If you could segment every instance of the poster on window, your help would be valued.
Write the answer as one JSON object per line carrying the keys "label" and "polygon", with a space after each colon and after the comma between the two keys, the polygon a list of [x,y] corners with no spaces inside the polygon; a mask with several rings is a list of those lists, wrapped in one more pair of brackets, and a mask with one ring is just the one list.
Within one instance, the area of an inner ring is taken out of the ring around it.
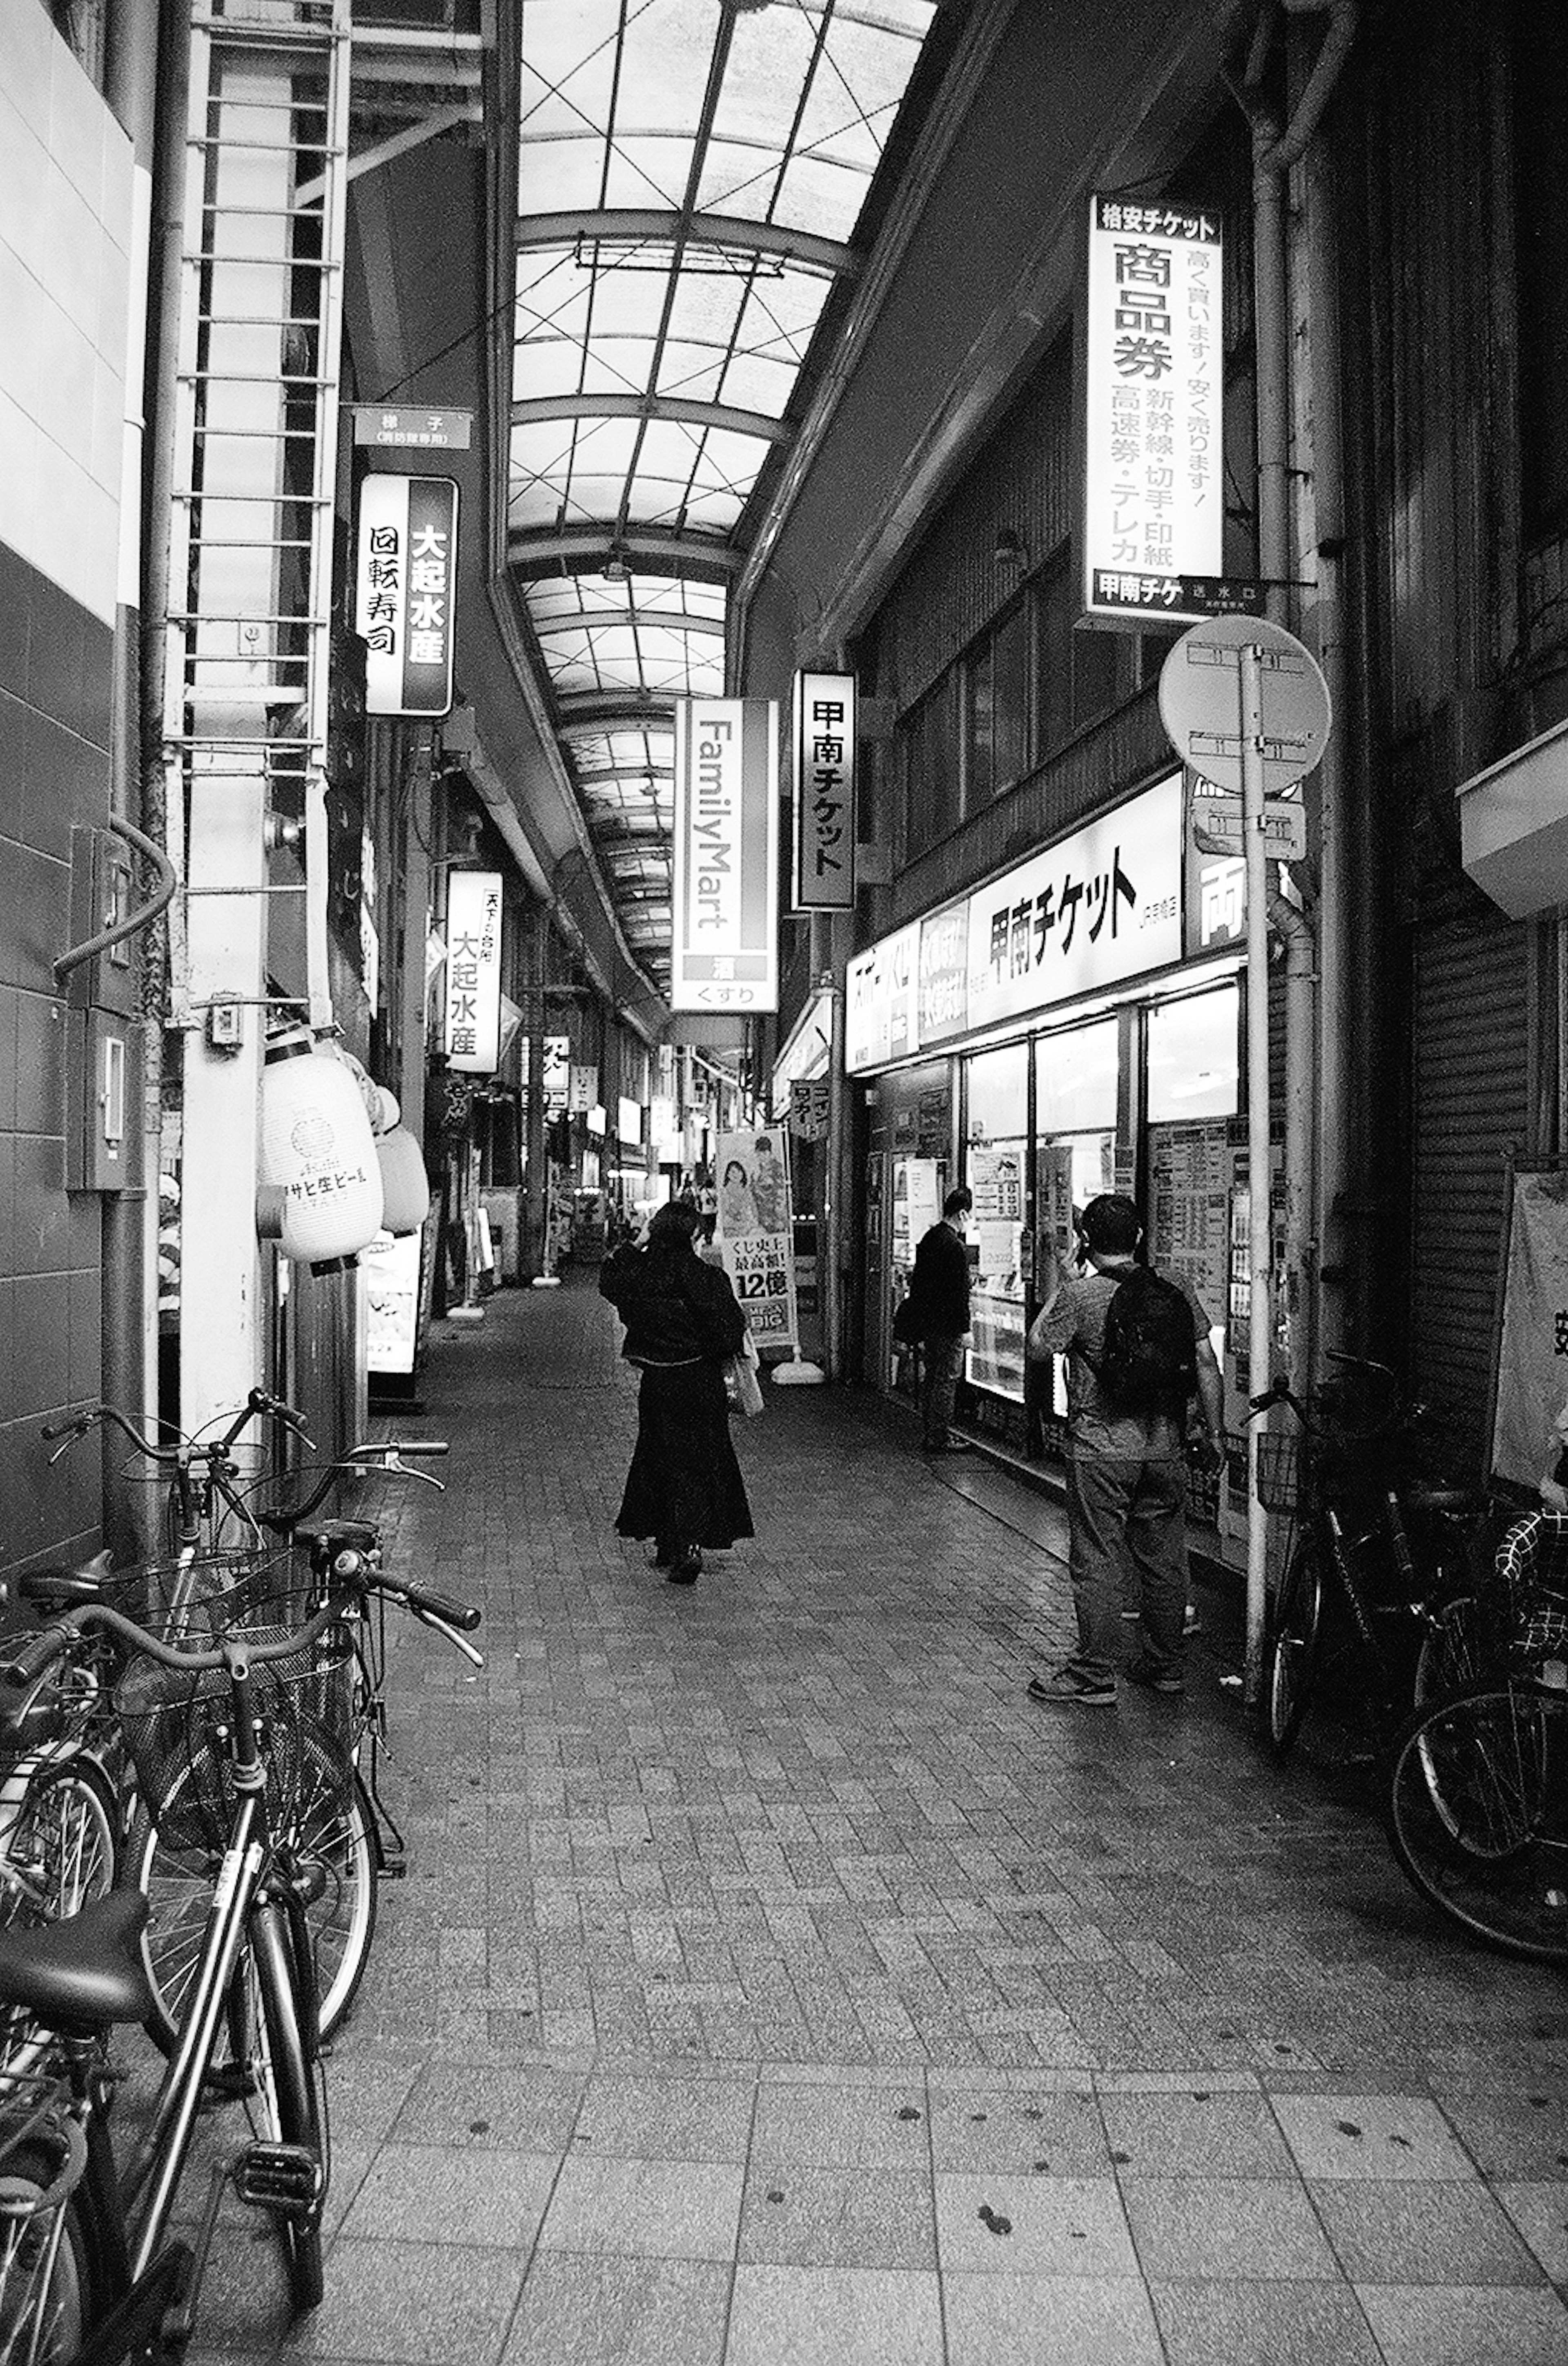
{"label": "poster on window", "polygon": [[1497,1483],[1520,1488],[1533,1496],[1540,1478],[1554,1470],[1561,1449],[1553,1428],[1568,1400],[1568,1172],[1516,1170],[1512,1178],[1502,1318],[1496,1346],[1495,1401],[1490,1452],[1490,1477]]}
{"label": "poster on window", "polygon": [[1161,1123],[1149,1130],[1149,1252],[1154,1263],[1190,1280],[1213,1325],[1225,1322],[1230,1275],[1230,1151],[1228,1121],[1221,1120],[1186,1123]]}
{"label": "poster on window", "polygon": [[757,1132],[719,1134],[716,1153],[717,1202],[716,1236],[724,1264],[747,1318],[751,1336],[759,1347],[797,1347],[798,1337],[791,1201],[785,1128]]}
{"label": "poster on window", "polygon": [[972,1144],[967,1155],[966,1178],[973,1196],[973,1221],[980,1273],[1005,1285],[1016,1280],[1023,1193],[1021,1153],[1015,1148],[991,1149]]}

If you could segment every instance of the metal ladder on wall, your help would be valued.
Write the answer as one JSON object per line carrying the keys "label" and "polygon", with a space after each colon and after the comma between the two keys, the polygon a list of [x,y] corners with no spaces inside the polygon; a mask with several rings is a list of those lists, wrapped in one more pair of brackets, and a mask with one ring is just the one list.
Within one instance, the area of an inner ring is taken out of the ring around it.
{"label": "metal ladder on wall", "polygon": [[[252,884],[209,884],[187,866],[187,895],[303,894],[310,1017],[317,1028],[331,1023],[326,956],[326,755],[350,94],[350,0],[200,0],[192,7],[164,717],[171,853],[188,854],[197,804],[225,783],[263,782],[258,827],[303,842],[304,884],[268,889],[264,845],[248,849]],[[175,1023],[191,1020],[184,915],[173,941]]]}

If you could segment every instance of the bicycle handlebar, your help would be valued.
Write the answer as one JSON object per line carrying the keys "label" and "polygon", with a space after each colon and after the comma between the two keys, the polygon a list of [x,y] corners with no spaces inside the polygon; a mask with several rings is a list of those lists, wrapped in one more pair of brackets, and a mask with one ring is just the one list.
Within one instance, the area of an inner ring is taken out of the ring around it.
{"label": "bicycle handlebar", "polygon": [[85,1630],[96,1627],[117,1636],[134,1651],[179,1673],[197,1673],[230,1666],[235,1649],[242,1649],[249,1662],[264,1664],[290,1657],[307,1649],[346,1607],[378,1594],[407,1608],[418,1620],[440,1628],[465,1655],[483,1664],[460,1638],[480,1626],[482,1614],[477,1606],[385,1577],[360,1560],[357,1567],[334,1563],[332,1597],[304,1626],[269,1642],[251,1639],[240,1628],[227,1645],[200,1650],[166,1642],[107,1604],[91,1603],[76,1606],[27,1639],[0,1665],[0,1681],[24,1693],[31,1688]]}
{"label": "bicycle handlebar", "polygon": [[277,1536],[291,1536],[320,1508],[339,1476],[378,1465],[383,1470],[418,1479],[442,1492],[446,1483],[427,1472],[409,1468],[406,1459],[429,1459],[446,1456],[451,1450],[447,1440],[392,1439],[384,1441],[372,1441],[349,1448],[344,1455],[326,1466],[316,1487],[301,1504],[284,1511],[261,1511],[254,1514],[260,1524]]}
{"label": "bicycle handlebar", "polygon": [[107,1421],[118,1428],[139,1453],[164,1468],[177,1468],[189,1456],[215,1464],[225,1459],[250,1419],[261,1414],[276,1419],[308,1447],[311,1445],[302,1414],[265,1391],[254,1388],[221,1438],[201,1441],[183,1435],[172,1442],[149,1439],[121,1410],[100,1400],[59,1425],[45,1425],[40,1432],[44,1441],[64,1440],[51,1463],[89,1430]]}

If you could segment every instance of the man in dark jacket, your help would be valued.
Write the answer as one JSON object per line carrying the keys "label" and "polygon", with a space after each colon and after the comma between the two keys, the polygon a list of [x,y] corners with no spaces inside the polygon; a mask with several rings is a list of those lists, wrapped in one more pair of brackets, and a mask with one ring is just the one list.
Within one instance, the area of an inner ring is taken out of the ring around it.
{"label": "man in dark jacket", "polygon": [[957,1381],[962,1370],[964,1342],[970,1326],[970,1271],[963,1224],[973,1205],[972,1192],[960,1187],[946,1194],[942,1220],[929,1229],[917,1246],[910,1284],[924,1362],[922,1405],[922,1450],[932,1455],[969,1451],[966,1443],[951,1436],[951,1427]]}

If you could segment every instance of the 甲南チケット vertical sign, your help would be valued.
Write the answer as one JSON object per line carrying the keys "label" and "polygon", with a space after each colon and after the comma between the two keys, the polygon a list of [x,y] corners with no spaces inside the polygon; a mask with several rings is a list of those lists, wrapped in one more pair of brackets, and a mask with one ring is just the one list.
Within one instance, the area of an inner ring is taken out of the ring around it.
{"label": "\u7532\u5357\u30c1\u30b1\u30c3\u30c8 vertical sign", "polygon": [[1186,204],[1135,203],[1097,194],[1091,198],[1083,344],[1083,614],[1092,620],[1198,617],[1225,607],[1261,604],[1260,586],[1224,582],[1222,230],[1219,211]]}
{"label": "\u7532\u5357\u30c1\u30b1\u30c3\u30c8 vertical sign", "polygon": [[383,715],[444,715],[452,708],[458,487],[451,479],[373,473],[360,486],[356,573],[356,629],[367,644],[367,712]]}
{"label": "\u7532\u5357\u30c1\u30b1\u30c3\u30c8 vertical sign", "polygon": [[755,1012],[774,1009],[777,1004],[778,817],[777,704],[767,700],[680,700],[674,706],[675,739],[673,910],[671,1008],[678,1011]]}
{"label": "\u7532\u5357\u30c1\u30b1\u30c3\u30c8 vertical sign", "polygon": [[453,870],[448,877],[445,1016],[445,1046],[450,1069],[487,1075],[494,1071],[499,1058],[502,948],[502,881],[499,873]]}
{"label": "\u7532\u5357\u30c1\u30b1\u30c3\u30c8 vertical sign", "polygon": [[795,816],[793,904],[796,911],[853,909],[855,901],[856,767],[856,683],[853,675],[804,671],[795,674],[793,734]]}

